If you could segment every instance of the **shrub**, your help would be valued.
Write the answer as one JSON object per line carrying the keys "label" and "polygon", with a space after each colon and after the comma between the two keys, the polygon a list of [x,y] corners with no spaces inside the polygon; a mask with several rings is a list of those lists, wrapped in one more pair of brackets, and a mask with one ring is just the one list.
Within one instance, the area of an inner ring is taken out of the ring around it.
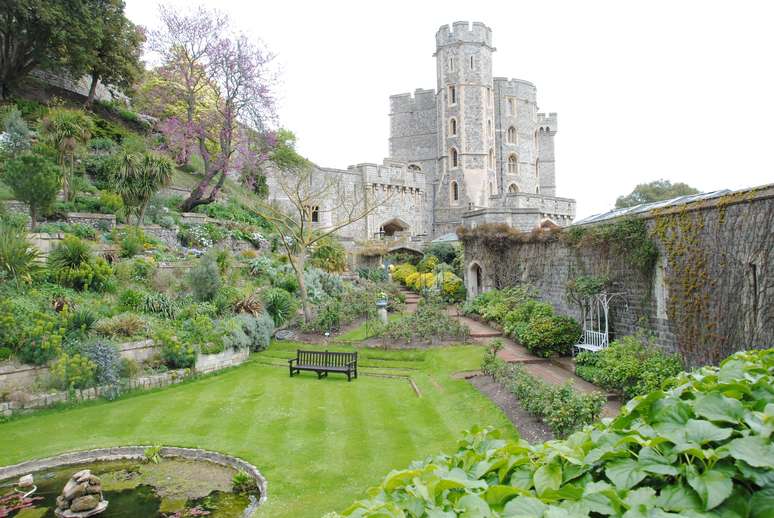
{"label": "shrub", "polygon": [[267,313],[263,312],[256,316],[245,314],[239,315],[235,318],[240,321],[243,331],[250,340],[250,350],[257,352],[262,351],[268,348],[274,329],[274,321]]}
{"label": "shrub", "polygon": [[7,279],[13,280],[18,285],[21,281],[31,282],[33,273],[38,269],[36,261],[40,253],[27,241],[26,231],[11,223],[4,221],[0,221],[0,281]]}
{"label": "shrub", "polygon": [[445,263],[452,266],[457,254],[457,246],[447,242],[439,242],[437,243],[431,243],[425,251],[425,256],[434,256],[439,263]]}
{"label": "shrub", "polygon": [[119,377],[123,379],[131,379],[136,377],[139,373],[141,369],[137,361],[131,358],[121,358],[119,369]]}
{"label": "shrub", "polygon": [[200,258],[187,275],[187,281],[195,299],[202,301],[210,301],[217,295],[222,283],[220,272],[214,257],[210,254],[206,254]]}
{"label": "shrub", "polygon": [[114,214],[123,219],[125,209],[123,201],[120,195],[109,191],[102,191],[99,195],[99,203],[103,213]]}
{"label": "shrub", "polygon": [[668,391],[655,391],[631,400],[614,419],[587,427],[564,440],[532,445],[522,439],[504,441],[492,430],[473,429],[459,444],[456,452],[412,463],[408,470],[392,471],[379,487],[368,490],[369,499],[356,503],[344,511],[344,516],[441,516],[450,509],[476,509],[470,515],[480,516],[605,517],[705,517],[726,516],[760,518],[771,516],[771,474],[774,469],[774,448],[771,443],[771,426],[761,425],[768,420],[774,369],[774,349],[736,353],[717,367],[705,367],[691,373],[678,374]]}
{"label": "shrub", "polygon": [[249,268],[252,275],[259,277],[263,276],[269,278],[273,278],[276,274],[276,269],[272,260],[266,256],[260,256],[249,262]]}
{"label": "shrub", "polygon": [[81,239],[74,236],[66,236],[51,252],[48,257],[48,266],[54,270],[75,269],[79,268],[82,264],[92,262],[93,256],[90,245]]}
{"label": "shrub", "polygon": [[549,304],[533,300],[528,300],[507,313],[503,318],[503,329],[506,335],[518,340],[522,340],[522,335],[533,318],[540,317],[550,317],[554,315],[553,307]]}
{"label": "shrub", "polygon": [[95,311],[88,307],[78,307],[70,313],[70,318],[68,322],[68,330],[76,332],[87,333],[92,330],[98,318],[98,317]]}
{"label": "shrub", "polygon": [[291,273],[286,273],[288,274],[281,275],[276,278],[273,284],[275,287],[280,288],[292,294],[297,293],[299,289],[299,285],[297,277]]}
{"label": "shrub", "polygon": [[60,222],[48,222],[42,224],[37,227],[37,232],[44,233],[68,233],[82,239],[91,240],[95,240],[97,236],[97,232],[95,228],[88,225],[77,223],[71,224]]}
{"label": "shrub", "polygon": [[168,319],[174,319],[176,316],[178,308],[175,302],[165,294],[160,292],[154,292],[152,293],[146,293],[142,300],[141,310],[146,313],[156,314]]}
{"label": "shrub", "polygon": [[257,317],[263,313],[263,304],[258,296],[254,294],[250,294],[250,295],[238,298],[233,304],[233,309],[234,313],[245,313]]}
{"label": "shrub", "polygon": [[54,279],[62,285],[80,290],[90,289],[96,291],[102,291],[111,289],[113,270],[104,258],[94,258],[89,244],[79,238],[68,234],[49,254],[48,259],[49,270]]}
{"label": "shrub", "polygon": [[86,357],[95,365],[94,378],[98,385],[117,385],[120,379],[121,361],[121,356],[116,346],[111,343],[104,341],[95,341],[84,346],[83,350]]}
{"label": "shrub", "polygon": [[465,291],[463,281],[456,275],[450,271],[445,271],[439,274],[441,293],[446,300],[453,302],[458,302],[464,299],[465,295]]}
{"label": "shrub", "polygon": [[142,307],[145,293],[133,288],[126,288],[119,294],[117,302],[120,309],[124,311],[140,311]]}
{"label": "shrub", "polygon": [[6,347],[0,347],[0,361],[5,361],[9,359],[12,356],[13,352],[10,348]]}
{"label": "shrub", "polygon": [[432,343],[439,340],[457,340],[466,341],[469,336],[469,328],[447,314],[444,305],[433,303],[424,303],[417,306],[416,312],[406,317],[391,321],[381,329],[377,331],[377,335],[394,341],[411,343],[416,341]]}
{"label": "shrub", "polygon": [[375,282],[380,282],[387,281],[388,277],[387,272],[384,268],[378,267],[371,268],[367,267],[360,267],[355,270],[359,278],[366,279]]}
{"label": "shrub", "polygon": [[147,334],[147,323],[138,314],[126,312],[109,318],[98,320],[94,326],[94,330],[99,334],[110,337],[134,337]]}
{"label": "shrub", "polygon": [[565,355],[570,353],[572,345],[576,344],[582,332],[581,326],[572,317],[562,316],[537,316],[532,318],[520,336],[520,340],[525,347],[538,356],[549,357],[555,354]]}
{"label": "shrub", "polygon": [[162,328],[157,331],[154,337],[155,343],[161,347],[161,356],[162,360],[167,367],[175,369],[194,368],[197,354],[195,347],[190,344],[184,344],[176,335],[172,329]]}
{"label": "shrub", "polygon": [[114,241],[118,241],[121,257],[132,257],[143,252],[145,248],[146,240],[144,232],[141,228],[133,227],[125,227],[124,229],[115,229],[113,236]]}
{"label": "shrub", "polygon": [[433,272],[439,262],[438,258],[433,255],[425,255],[420,261],[417,265],[417,271],[421,273],[426,273]]}
{"label": "shrub", "polygon": [[629,336],[613,342],[608,347],[596,353],[583,352],[576,356],[576,372],[579,376],[605,388],[621,392],[629,398],[661,388],[665,380],[677,374],[683,370],[682,364],[677,356],[664,353],[648,343],[643,336]]}
{"label": "shrub", "polygon": [[338,240],[330,236],[322,239],[313,245],[310,256],[310,265],[328,272],[340,272],[346,270],[346,253],[344,248]]}
{"label": "shrub", "polygon": [[8,298],[0,300],[0,346],[8,348],[15,352],[20,360],[25,363],[41,365],[58,356],[62,349],[62,344],[66,329],[66,323],[69,313],[66,307],[58,314],[46,311],[41,311],[37,306],[27,304],[19,298],[12,300]]}
{"label": "shrub", "polygon": [[298,309],[298,304],[297,299],[284,289],[278,288],[272,288],[263,293],[263,300],[266,311],[272,318],[276,327],[280,327],[291,318],[294,316]]}
{"label": "shrub", "polygon": [[85,388],[93,384],[95,371],[97,367],[90,359],[78,353],[71,355],[64,353],[51,367],[51,375],[53,383],[59,388],[68,390]]}
{"label": "shrub", "polygon": [[534,289],[527,285],[507,288],[502,290],[491,290],[478,295],[477,297],[463,306],[463,312],[466,314],[476,314],[481,316],[486,320],[491,320],[503,325],[506,315],[521,304],[535,298]]}
{"label": "shrub", "polygon": [[392,270],[392,278],[396,281],[405,284],[407,277],[412,274],[418,272],[415,266],[409,263],[405,263],[399,265]]}
{"label": "shrub", "polygon": [[220,352],[224,349],[223,336],[231,330],[222,328],[217,331],[215,325],[212,319],[203,315],[198,315],[184,321],[181,328],[178,333],[182,342],[199,348],[203,352],[208,354],[213,353]]}
{"label": "shrub", "polygon": [[61,184],[61,171],[54,163],[42,156],[34,154],[25,154],[6,163],[2,181],[11,188],[16,199],[25,202],[29,207],[32,228],[35,228],[38,217],[52,207]]}

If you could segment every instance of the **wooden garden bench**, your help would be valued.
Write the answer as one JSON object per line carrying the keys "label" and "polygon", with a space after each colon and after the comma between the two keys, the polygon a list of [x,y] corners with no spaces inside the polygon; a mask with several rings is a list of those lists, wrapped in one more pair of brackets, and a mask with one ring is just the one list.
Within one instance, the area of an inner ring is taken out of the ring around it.
{"label": "wooden garden bench", "polygon": [[357,379],[358,375],[357,370],[357,352],[340,352],[297,350],[297,357],[289,360],[289,369],[291,377],[303,371],[313,371],[317,373],[319,379],[331,372],[345,373],[349,382],[353,377]]}

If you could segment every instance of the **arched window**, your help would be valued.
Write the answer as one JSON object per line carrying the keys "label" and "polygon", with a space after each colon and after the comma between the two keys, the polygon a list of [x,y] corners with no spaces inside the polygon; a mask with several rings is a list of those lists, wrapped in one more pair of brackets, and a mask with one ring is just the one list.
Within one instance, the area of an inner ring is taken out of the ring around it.
{"label": "arched window", "polygon": [[518,159],[516,155],[515,154],[511,154],[508,158],[508,173],[511,174],[517,174],[518,172]]}
{"label": "arched window", "polygon": [[492,135],[492,122],[491,120],[487,120],[487,136],[491,137]]}
{"label": "arched window", "polygon": [[536,188],[536,194],[540,194],[540,188],[538,185]]}
{"label": "arched window", "polygon": [[470,59],[470,69],[472,70],[474,67],[474,58],[471,54]]}
{"label": "arched window", "polygon": [[453,136],[457,135],[457,122],[455,118],[451,118],[449,122],[449,133],[452,137]]}
{"label": "arched window", "polygon": [[488,161],[488,166],[490,169],[494,169],[495,165],[494,166],[495,159],[494,150],[490,148],[489,152]]}
{"label": "arched window", "polygon": [[459,192],[458,185],[456,181],[452,181],[451,184],[451,197],[453,202],[455,202],[459,200]]}
{"label": "arched window", "polygon": [[453,105],[456,104],[456,89],[454,85],[450,85],[448,88],[449,94],[448,96],[449,104]]}
{"label": "arched window", "polygon": [[509,185],[508,190],[509,193],[518,193],[519,191],[519,190],[518,186],[514,183]]}
{"label": "arched window", "polygon": [[491,182],[489,182],[489,194],[490,196],[494,195],[494,190],[493,183]]}
{"label": "arched window", "polygon": [[450,56],[449,59],[449,69],[452,73],[455,69],[454,56]]}
{"label": "arched window", "polygon": [[450,151],[451,163],[451,167],[455,168],[459,166],[459,159],[457,150],[455,148],[451,148]]}
{"label": "arched window", "polygon": [[511,144],[515,144],[516,142],[516,132],[515,128],[512,126],[508,128],[507,133],[507,143]]}
{"label": "arched window", "polygon": [[315,223],[319,222],[319,206],[312,206],[311,208],[310,206],[311,218],[311,222]]}
{"label": "arched window", "polygon": [[539,159],[536,159],[535,164],[535,170],[536,176],[539,176]]}

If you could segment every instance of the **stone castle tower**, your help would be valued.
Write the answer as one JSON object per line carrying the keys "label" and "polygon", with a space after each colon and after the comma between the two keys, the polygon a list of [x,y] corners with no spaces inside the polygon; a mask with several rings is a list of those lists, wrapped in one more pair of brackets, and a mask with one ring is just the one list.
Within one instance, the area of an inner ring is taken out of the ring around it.
{"label": "stone castle tower", "polygon": [[[387,201],[364,219],[339,230],[338,236],[345,241],[381,239],[428,241],[453,232],[461,225],[474,226],[484,223],[505,223],[522,230],[530,230],[549,220],[558,225],[570,224],[575,214],[575,200],[556,197],[554,140],[557,130],[557,115],[538,113],[535,85],[527,81],[493,76],[492,58],[495,51],[490,28],[481,23],[457,22],[440,27],[435,36],[436,89],[419,89],[390,97],[390,125],[389,156],[382,164],[370,163],[352,165],[348,169],[318,168],[320,174],[335,175],[371,199]],[[339,205],[339,200],[320,199],[320,226],[332,225],[338,217],[333,208]]]}
{"label": "stone castle tower", "polygon": [[[402,94],[391,97],[390,158],[407,162],[408,167],[424,174],[430,212],[424,226],[435,235],[451,232],[466,221],[464,216],[471,211],[479,215],[468,215],[468,219],[489,222],[496,218],[494,214],[508,212],[507,222],[519,227],[538,224],[533,216],[526,216],[526,210],[536,211],[560,225],[569,223],[574,215],[574,200],[555,198],[554,137],[557,131],[557,115],[538,113],[535,85],[526,81],[493,76],[492,58],[494,51],[491,29],[482,23],[457,22],[439,27],[435,40],[436,48],[437,90],[416,90],[414,94]],[[523,215],[517,215],[516,209],[522,209]]]}

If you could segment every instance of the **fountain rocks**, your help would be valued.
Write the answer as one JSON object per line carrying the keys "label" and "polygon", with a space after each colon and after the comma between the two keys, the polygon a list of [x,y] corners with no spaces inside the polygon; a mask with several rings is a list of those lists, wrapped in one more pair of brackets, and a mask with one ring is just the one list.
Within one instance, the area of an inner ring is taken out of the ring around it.
{"label": "fountain rocks", "polygon": [[103,500],[101,482],[99,478],[91,474],[89,469],[77,472],[70,478],[56,502],[57,506],[55,513],[60,518],[84,518],[96,515],[106,510],[109,501]]}

